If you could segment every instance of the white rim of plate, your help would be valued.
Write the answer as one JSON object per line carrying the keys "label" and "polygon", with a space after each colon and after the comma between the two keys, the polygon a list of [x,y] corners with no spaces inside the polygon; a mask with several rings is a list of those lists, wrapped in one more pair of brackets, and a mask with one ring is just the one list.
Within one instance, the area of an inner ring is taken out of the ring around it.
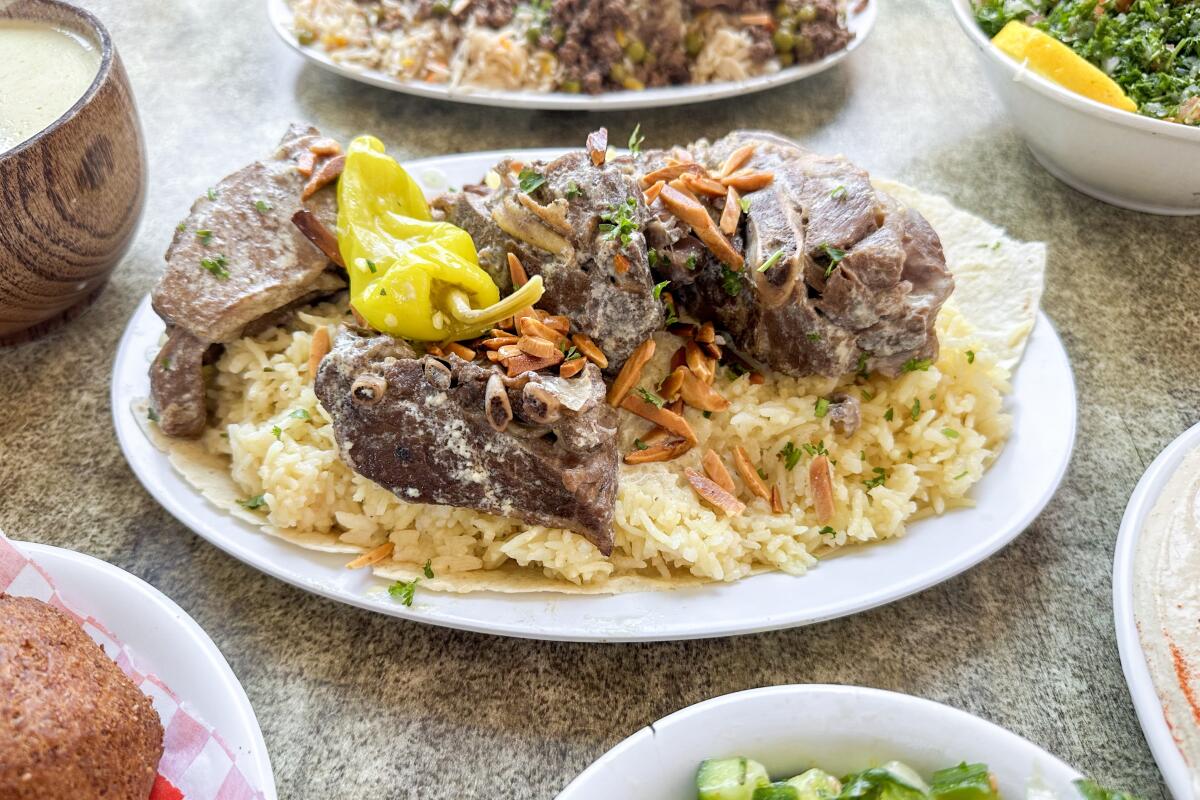
{"label": "white rim of plate", "polygon": [[1139,480],[1126,506],[1116,544],[1113,572],[1113,606],[1118,648],[1123,671],[1145,738],[1170,790],[1177,800],[1195,798],[1192,776],[1170,730],[1141,643],[1134,611],[1134,568],[1141,529],[1166,483],[1189,452],[1200,446],[1200,424],[1196,424],[1172,441],[1153,461]]}
{"label": "white rim of plate", "polygon": [[[1009,748],[1033,755],[1063,775],[1070,775],[1072,780],[1084,777],[1078,771],[1038,745],[990,721],[949,705],[908,694],[861,686],[833,684],[789,684],[744,690],[720,696],[691,705],[647,725],[620,742],[595,761],[558,795],[556,800],[575,800],[593,780],[603,780],[606,772],[628,751],[643,745],[643,739],[669,735],[673,728],[683,725],[716,709],[726,709],[766,698],[779,703],[817,696],[839,697],[868,706],[861,713],[870,714],[870,706],[906,706],[947,718],[949,724],[972,729],[974,734],[997,738]],[[754,758],[754,753],[744,753],[745,757]],[[959,756],[949,756],[948,764]]]}
{"label": "white rim of plate", "polygon": [[[14,544],[32,558],[49,573],[66,601],[81,612],[89,613],[89,597],[101,592],[108,594],[107,603],[123,596],[122,607],[132,607],[135,602],[140,614],[152,613],[165,627],[173,627],[181,632],[182,639],[162,643],[174,649],[174,659],[185,656],[191,663],[203,665],[213,691],[221,695],[210,702],[198,701],[190,692],[181,692],[170,675],[164,674],[151,646],[131,644],[129,634],[120,621],[112,619],[112,614],[94,615],[102,624],[130,646],[137,666],[157,675],[208,724],[215,726],[231,748],[239,749],[239,743],[230,740],[229,725],[218,726],[214,721],[218,704],[231,714],[240,729],[240,744],[250,750],[237,753],[239,767],[260,787],[266,800],[276,800],[277,792],[268,751],[256,716],[244,689],[216,644],[190,615],[162,592],[136,576],[114,565],[85,554],[44,544],[14,540]],[[65,573],[74,569],[88,573],[94,580],[84,584],[64,581]],[[186,641],[187,654],[177,652]]]}
{"label": "white rim of plate", "polygon": [[288,47],[318,66],[355,81],[405,94],[467,104],[536,110],[612,111],[626,109],[654,108],[710,101],[757,92],[804,79],[833,67],[847,57],[867,39],[876,21],[878,0],[867,0],[863,10],[848,15],[847,26],[855,35],[847,47],[816,62],[783,68],[777,72],[740,81],[660,87],[637,91],[616,91],[593,95],[553,92],[509,91],[467,88],[398,79],[376,70],[361,69],[337,63],[327,53],[310,46],[301,45],[292,32],[293,15],[285,0],[267,0],[267,9],[272,28]]}

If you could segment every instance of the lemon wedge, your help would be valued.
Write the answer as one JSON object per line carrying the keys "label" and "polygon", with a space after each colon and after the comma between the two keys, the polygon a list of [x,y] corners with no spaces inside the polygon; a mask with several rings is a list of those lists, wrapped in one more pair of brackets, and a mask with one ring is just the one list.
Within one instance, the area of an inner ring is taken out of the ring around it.
{"label": "lemon wedge", "polygon": [[1112,107],[1131,112],[1136,111],[1136,105],[1111,78],[1098,68],[1074,52],[1071,48],[1042,31],[1014,20],[1010,22],[991,40],[999,49],[1018,61],[1025,62],[1031,70],[1072,91]]}

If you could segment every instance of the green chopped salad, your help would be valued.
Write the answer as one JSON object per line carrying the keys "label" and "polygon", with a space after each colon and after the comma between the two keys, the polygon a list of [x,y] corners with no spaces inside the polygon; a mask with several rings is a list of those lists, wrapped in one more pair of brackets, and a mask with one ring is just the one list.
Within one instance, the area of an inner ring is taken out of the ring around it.
{"label": "green chopped salad", "polygon": [[995,36],[1009,21],[1017,20],[1047,32],[1111,77],[1145,116],[1192,125],[1200,125],[1200,0],[973,0],[976,21],[989,37]]}

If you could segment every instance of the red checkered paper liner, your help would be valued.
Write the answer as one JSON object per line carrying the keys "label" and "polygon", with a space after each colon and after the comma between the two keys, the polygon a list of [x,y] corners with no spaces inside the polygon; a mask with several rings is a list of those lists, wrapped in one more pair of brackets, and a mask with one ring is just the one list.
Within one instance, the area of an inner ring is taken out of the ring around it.
{"label": "red checkered paper liner", "polygon": [[161,719],[164,731],[164,751],[150,800],[262,800],[263,794],[238,767],[234,753],[216,731],[207,725],[158,677],[139,670],[131,653],[101,622],[76,610],[65,603],[47,572],[18,549],[0,531],[0,593],[36,598],[53,606],[74,619],[152,702]]}

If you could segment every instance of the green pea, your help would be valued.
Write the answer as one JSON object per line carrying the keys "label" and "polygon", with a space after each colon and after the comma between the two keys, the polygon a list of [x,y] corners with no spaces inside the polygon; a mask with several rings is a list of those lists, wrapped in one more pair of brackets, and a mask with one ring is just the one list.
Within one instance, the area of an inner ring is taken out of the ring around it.
{"label": "green pea", "polygon": [[432,6],[431,11],[434,15],[443,16],[450,12],[450,3],[446,0],[436,0]]}
{"label": "green pea", "polygon": [[624,65],[620,63],[614,63],[610,68],[609,76],[616,82],[621,83],[628,77],[628,71]]}
{"label": "green pea", "polygon": [[803,60],[811,57],[814,51],[813,45],[810,39],[805,35],[799,34],[795,36],[794,52],[798,60]]}
{"label": "green pea", "polygon": [[687,34],[685,38],[685,48],[688,55],[693,57],[697,56],[703,47],[704,43],[703,35],[698,31],[692,31]]}
{"label": "green pea", "polygon": [[774,14],[776,17],[781,19],[790,15],[790,9],[787,2],[780,2],[775,6]]}
{"label": "green pea", "polygon": [[574,79],[568,79],[563,82],[561,86],[562,91],[569,93],[579,93],[581,90],[581,85],[579,81]]}
{"label": "green pea", "polygon": [[795,36],[791,33],[781,28],[775,31],[772,38],[775,48],[777,52],[787,52],[792,50],[795,44]]}
{"label": "green pea", "polygon": [[777,53],[777,57],[782,67],[786,67],[792,65],[795,60],[792,52],[788,51],[788,52]]}
{"label": "green pea", "polygon": [[805,23],[815,20],[817,12],[814,6],[806,5],[799,9],[796,15],[799,21]]}
{"label": "green pea", "polygon": [[561,44],[565,37],[565,30],[560,26],[554,26],[551,30],[550,37],[557,44]]}
{"label": "green pea", "polygon": [[296,32],[297,41],[302,45],[310,45],[315,41],[316,37],[311,31],[305,30],[300,30]]}
{"label": "green pea", "polygon": [[625,48],[625,53],[633,63],[642,63],[646,56],[646,49],[644,45],[640,40],[631,39]]}

